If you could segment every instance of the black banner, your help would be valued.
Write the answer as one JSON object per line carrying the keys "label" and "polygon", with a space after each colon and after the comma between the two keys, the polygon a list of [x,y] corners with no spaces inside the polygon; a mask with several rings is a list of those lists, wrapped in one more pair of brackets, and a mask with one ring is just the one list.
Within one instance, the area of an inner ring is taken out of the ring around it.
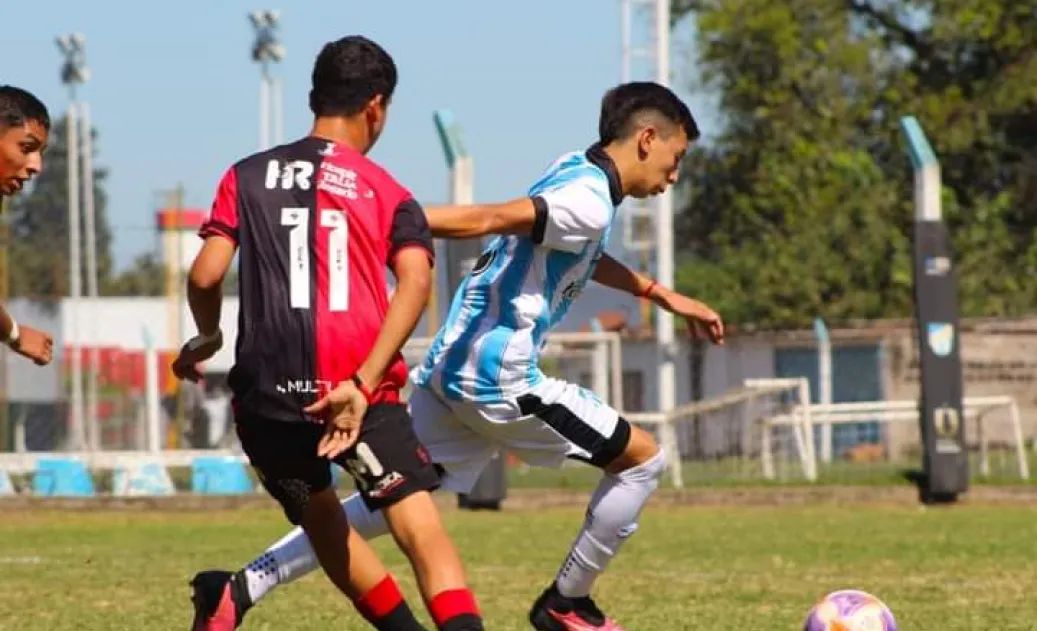
{"label": "black banner", "polygon": [[960,348],[957,290],[947,230],[943,221],[916,221],[914,238],[916,315],[918,330],[920,370],[920,421],[923,449],[924,492],[930,497],[952,498],[967,489],[969,476],[968,457],[964,437],[963,384]]}

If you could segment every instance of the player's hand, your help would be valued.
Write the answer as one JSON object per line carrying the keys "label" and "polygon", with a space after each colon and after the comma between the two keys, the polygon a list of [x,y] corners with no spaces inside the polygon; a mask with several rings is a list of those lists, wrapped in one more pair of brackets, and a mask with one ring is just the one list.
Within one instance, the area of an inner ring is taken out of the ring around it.
{"label": "player's hand", "polygon": [[18,340],[9,346],[17,353],[31,360],[39,366],[45,366],[51,362],[53,355],[53,340],[49,334],[27,326],[20,326]]}
{"label": "player's hand", "polygon": [[723,322],[720,315],[703,302],[691,298],[672,291],[666,293],[661,299],[669,311],[684,318],[687,323],[690,336],[697,340],[708,339],[715,344],[723,344],[725,332]]}
{"label": "player's hand", "polygon": [[202,380],[203,376],[197,366],[206,361],[222,348],[223,339],[221,331],[208,339],[198,336],[184,344],[179,353],[172,364],[173,373],[178,379],[191,381],[196,383]]}
{"label": "player's hand", "polygon": [[361,426],[368,407],[367,397],[350,379],[341,383],[318,401],[304,409],[307,414],[325,418],[325,433],[318,445],[318,456],[333,459],[355,445],[359,437]]}

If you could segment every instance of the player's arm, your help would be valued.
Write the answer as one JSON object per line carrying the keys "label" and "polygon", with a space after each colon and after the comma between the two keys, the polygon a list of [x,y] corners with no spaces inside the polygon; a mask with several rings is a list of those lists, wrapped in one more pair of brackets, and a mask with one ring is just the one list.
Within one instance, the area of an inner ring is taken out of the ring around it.
{"label": "player's arm", "polygon": [[409,199],[397,207],[392,228],[389,264],[396,278],[396,285],[382,326],[370,353],[357,371],[357,375],[363,383],[371,387],[380,382],[385,372],[414,330],[427,303],[432,285],[433,245],[424,211],[416,201]]}
{"label": "player's arm", "polygon": [[220,325],[223,293],[222,284],[234,258],[238,241],[238,200],[236,172],[232,167],[222,178],[208,218],[198,233],[205,240],[189,271],[187,282],[187,299],[198,333],[183,346],[172,366],[173,372],[179,378],[198,382],[202,377],[197,365],[212,357],[222,346],[223,340]]}
{"label": "player's arm", "polygon": [[653,300],[653,296],[662,294],[666,289],[656,283],[651,279],[631,269],[607,254],[603,254],[596,266],[591,279],[605,286],[642,298]]}
{"label": "player's arm", "polygon": [[198,333],[204,337],[213,336],[219,331],[223,296],[222,285],[232,263],[237,247],[236,243],[225,236],[214,234],[206,239],[189,272],[187,286],[187,299]]}
{"label": "player's arm", "polygon": [[238,241],[238,193],[236,169],[232,167],[224,175],[219,183],[209,216],[198,233],[205,241],[193,263],[188,276],[187,295],[189,306],[200,336],[205,337],[215,336],[219,331],[222,306],[222,283],[232,264]]}
{"label": "player's arm", "polygon": [[34,361],[38,365],[47,365],[53,359],[53,341],[50,335],[42,331],[26,326],[20,326],[4,307],[0,305],[0,340],[15,352]]}
{"label": "player's arm", "polygon": [[526,197],[502,203],[476,205],[431,207],[425,210],[431,234],[434,238],[457,239],[473,238],[494,234],[515,234],[530,235],[536,223],[537,212],[535,199]]}
{"label": "player's arm", "polygon": [[553,249],[569,252],[579,252],[589,242],[600,238],[611,220],[613,207],[588,184],[578,181],[565,186],[530,197],[499,204],[431,208],[428,212],[430,229],[434,237],[447,238],[468,238],[496,234],[519,234],[530,237],[534,243]]}
{"label": "player's arm", "polygon": [[605,253],[595,267],[592,278],[596,283],[651,301],[663,309],[686,319],[693,337],[703,333],[716,343],[722,342],[724,335],[723,323],[719,315],[704,303],[681,294],[629,268],[609,255]]}

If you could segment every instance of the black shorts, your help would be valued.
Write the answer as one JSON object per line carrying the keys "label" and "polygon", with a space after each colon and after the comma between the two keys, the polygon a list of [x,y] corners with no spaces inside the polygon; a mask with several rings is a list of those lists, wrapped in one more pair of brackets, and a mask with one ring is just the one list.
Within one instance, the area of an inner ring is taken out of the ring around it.
{"label": "black shorts", "polygon": [[[373,511],[392,505],[417,492],[435,490],[441,484],[438,469],[432,464],[427,451],[418,440],[406,406],[402,404],[377,403],[368,408],[357,444],[334,460],[351,475],[367,507]],[[283,422],[250,415],[235,419],[236,429],[243,449],[265,488],[281,505],[290,521],[297,524],[311,494],[325,490],[332,485],[330,461],[317,455],[318,444],[324,432],[323,425],[305,422]]]}

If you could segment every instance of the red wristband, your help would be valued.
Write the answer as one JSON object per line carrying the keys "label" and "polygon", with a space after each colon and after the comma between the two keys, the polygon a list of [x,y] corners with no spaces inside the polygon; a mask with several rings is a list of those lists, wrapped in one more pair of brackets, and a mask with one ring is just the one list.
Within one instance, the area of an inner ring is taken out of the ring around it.
{"label": "red wristband", "polygon": [[356,386],[358,390],[362,393],[369,404],[373,402],[373,394],[363,382],[357,374],[355,374],[350,378]]}
{"label": "red wristband", "polygon": [[642,298],[649,299],[652,291],[658,284],[657,281],[653,280],[644,291],[641,295]]}

